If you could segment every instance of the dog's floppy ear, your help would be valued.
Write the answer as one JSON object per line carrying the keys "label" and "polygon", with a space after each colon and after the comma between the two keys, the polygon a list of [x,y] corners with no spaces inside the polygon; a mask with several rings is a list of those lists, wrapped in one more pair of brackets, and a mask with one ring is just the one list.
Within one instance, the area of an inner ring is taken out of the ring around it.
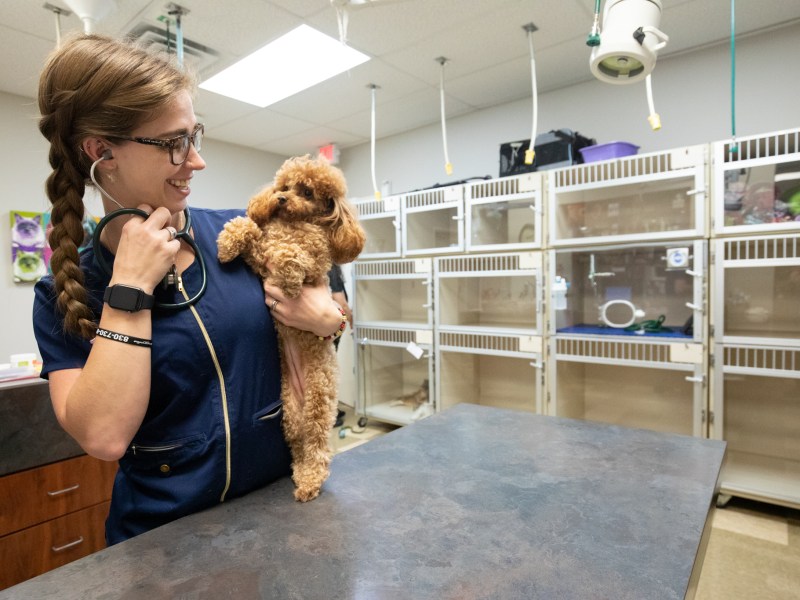
{"label": "dog's floppy ear", "polygon": [[356,259],[363,249],[366,239],[365,233],[357,220],[354,210],[345,197],[334,199],[332,212],[324,219],[332,224],[328,228],[328,235],[331,243],[332,261],[337,264],[346,264]]}

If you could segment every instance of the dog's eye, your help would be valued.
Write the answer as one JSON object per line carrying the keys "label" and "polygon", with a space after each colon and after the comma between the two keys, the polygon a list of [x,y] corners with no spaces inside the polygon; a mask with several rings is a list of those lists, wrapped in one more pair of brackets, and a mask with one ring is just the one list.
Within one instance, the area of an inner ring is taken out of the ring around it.
{"label": "dog's eye", "polygon": [[313,191],[310,189],[306,188],[303,193],[304,193],[305,198],[313,198]]}
{"label": "dog's eye", "polygon": [[279,191],[283,192],[287,192],[289,191],[289,187],[285,185],[279,189],[281,190]]}

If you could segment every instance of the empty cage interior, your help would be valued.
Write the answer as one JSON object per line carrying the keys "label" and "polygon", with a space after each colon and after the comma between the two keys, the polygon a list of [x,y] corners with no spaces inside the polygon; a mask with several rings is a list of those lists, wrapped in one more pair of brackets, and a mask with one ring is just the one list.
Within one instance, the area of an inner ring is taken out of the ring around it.
{"label": "empty cage interior", "polygon": [[386,217],[382,218],[361,219],[360,223],[366,234],[366,240],[362,255],[385,254],[399,252],[395,223],[396,217]]}
{"label": "empty cage interior", "polygon": [[571,191],[558,193],[556,203],[556,239],[568,239],[691,230],[695,228],[695,195],[686,193],[695,187],[693,175],[652,182],[629,184]]}
{"label": "empty cage interior", "polygon": [[796,312],[800,304],[800,265],[792,266],[764,266],[729,269],[725,270],[724,299],[725,304],[724,319],[724,335],[748,337],[791,338],[796,339],[800,338],[800,322]]}
{"label": "empty cage interior", "polygon": [[430,360],[424,356],[418,360],[403,347],[373,345],[368,344],[358,348],[361,355],[359,387],[366,416],[390,423],[406,424],[432,413],[427,409],[433,401],[430,377]]}
{"label": "empty cage interior", "polygon": [[439,388],[440,411],[462,402],[502,408],[532,412],[536,412],[536,382],[537,372],[530,358],[499,356],[449,351],[440,351]]}
{"label": "empty cage interior", "polygon": [[473,247],[525,243],[532,243],[536,240],[535,215],[533,200],[529,198],[474,204],[470,208],[470,243]]}
{"label": "empty cage interior", "polygon": [[556,383],[556,415],[562,417],[583,419],[630,427],[636,427],[687,435],[693,435],[693,384],[685,380],[687,372],[652,368],[566,361],[558,361]]}
{"label": "empty cage interior", "polygon": [[536,306],[537,290],[535,276],[489,275],[481,274],[481,276],[441,277],[438,282],[439,296],[439,324],[446,326],[469,326],[537,329]]}
{"label": "empty cage interior", "polygon": [[[568,286],[565,302],[555,304],[555,327],[558,332],[586,334],[634,334],[638,331],[665,337],[693,337],[693,309],[686,305],[693,303],[696,278],[686,272],[694,261],[692,244],[680,247],[651,246],[563,251],[556,253],[555,274],[565,279]],[[626,332],[624,327],[613,327],[633,321]],[[643,310],[643,317],[636,316],[634,310]],[[679,269],[670,264],[684,264]]]}
{"label": "empty cage interior", "polygon": [[454,248],[459,246],[458,218],[458,211],[454,206],[432,210],[409,212],[406,216],[406,248],[410,251],[423,251],[429,249],[439,249]]}
{"label": "empty cage interior", "polygon": [[800,437],[797,433],[797,424],[800,420],[800,379],[726,373],[724,377],[723,396],[724,415],[723,438],[727,443],[727,458],[723,473],[723,484],[728,481],[736,481],[736,487],[754,490],[781,490],[786,497],[800,497]]}
{"label": "empty cage interior", "polygon": [[357,321],[390,321],[412,323],[428,323],[429,285],[419,278],[387,278],[385,279],[356,279],[355,284],[356,303],[355,308],[355,316]]}

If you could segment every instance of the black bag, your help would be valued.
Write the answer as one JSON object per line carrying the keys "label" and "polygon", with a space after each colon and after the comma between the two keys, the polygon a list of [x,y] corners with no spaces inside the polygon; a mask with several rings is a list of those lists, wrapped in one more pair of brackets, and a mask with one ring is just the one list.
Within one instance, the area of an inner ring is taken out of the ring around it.
{"label": "black bag", "polygon": [[529,165],[524,162],[525,154],[530,144],[530,139],[513,142],[503,143],[500,147],[500,177],[547,169],[557,168],[582,163],[583,159],[579,150],[584,147],[597,144],[595,140],[565,128],[537,135],[534,148],[535,152],[534,162]]}

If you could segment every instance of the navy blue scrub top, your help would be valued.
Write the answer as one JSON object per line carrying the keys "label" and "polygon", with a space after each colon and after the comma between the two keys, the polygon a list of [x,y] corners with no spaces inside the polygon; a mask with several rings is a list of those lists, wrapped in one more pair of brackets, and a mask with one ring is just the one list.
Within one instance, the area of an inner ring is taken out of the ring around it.
{"label": "navy blue scrub top", "polygon": [[[275,327],[265,304],[262,283],[240,258],[223,265],[217,259],[216,237],[229,219],[244,214],[242,210],[212,210],[191,208],[193,236],[205,259],[208,281],[206,294],[192,308],[173,311],[153,309],[151,394],[145,418],[124,457],[120,459],[106,529],[107,544],[114,544],[186,515],[254,490],[290,473],[290,455],[281,431],[280,364]],[[51,275],[36,283],[33,313],[34,330],[43,362],[42,376],[46,379],[51,371],[84,367],[91,348],[91,342],[63,332],[63,317],[56,308]],[[102,295],[110,279],[99,268],[90,247],[80,254],[91,305],[99,317],[103,307]],[[201,288],[201,269],[197,260],[181,276],[189,298]],[[156,290],[156,302],[180,302],[185,298],[173,288]]]}

